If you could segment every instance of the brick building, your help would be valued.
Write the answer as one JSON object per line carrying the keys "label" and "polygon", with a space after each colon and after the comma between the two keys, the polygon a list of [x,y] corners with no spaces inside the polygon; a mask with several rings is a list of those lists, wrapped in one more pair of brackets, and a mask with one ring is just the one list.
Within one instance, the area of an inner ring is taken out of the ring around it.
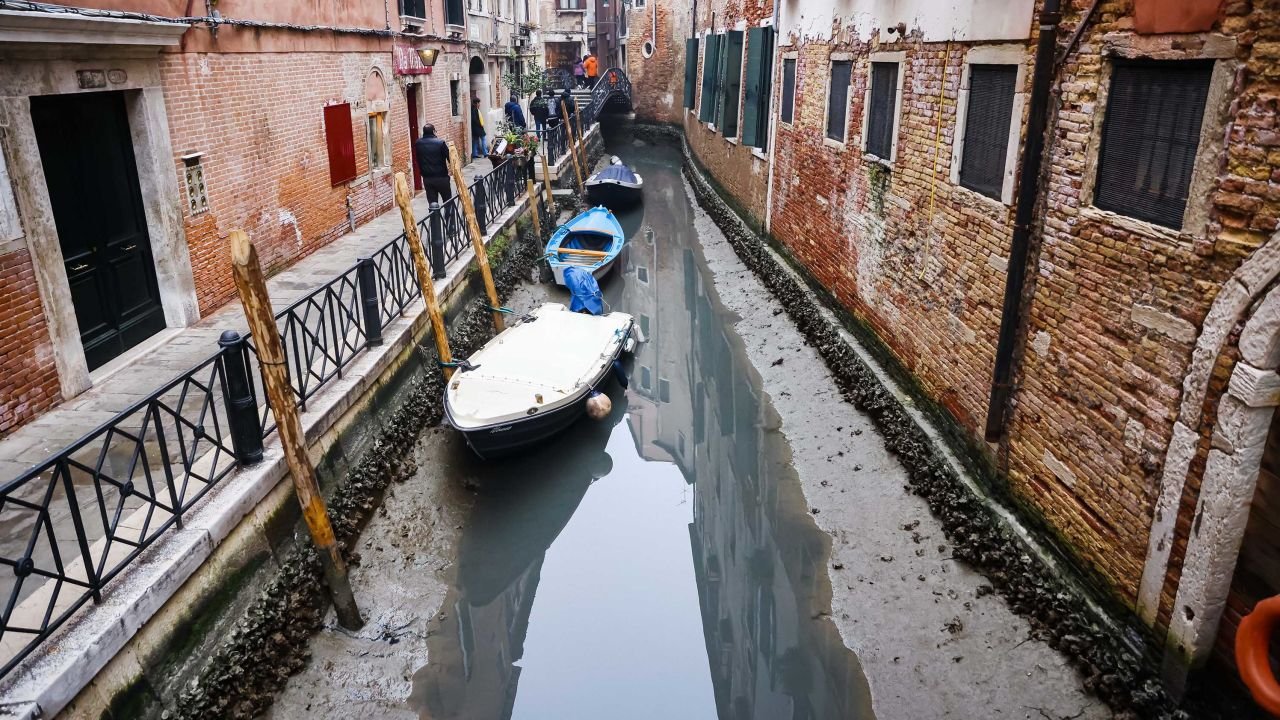
{"label": "brick building", "polygon": [[302,2],[249,3],[223,0],[214,17],[185,17],[182,2],[86,0],[84,8],[0,9],[0,126],[0,297],[6,305],[0,363],[0,434],[12,430],[60,401],[77,395],[144,350],[235,296],[224,241],[230,229],[244,229],[254,238],[269,273],[286,266],[392,206],[392,172],[411,169],[411,142],[425,122],[433,122],[447,139],[465,139],[464,20],[460,0],[403,0],[399,3],[352,2],[319,11]]}
{"label": "brick building", "polygon": [[1260,598],[1280,592],[1280,518],[1265,498],[1280,489],[1280,432],[1269,442],[1278,384],[1280,295],[1272,291],[1280,266],[1280,127],[1280,5],[1260,0],[1181,2],[1177,12],[1153,0],[1063,1],[1051,87],[1046,179],[1038,191],[1045,210],[1033,227],[1024,316],[1012,315],[1019,338],[1011,412],[994,445],[984,442],[1018,193],[1020,177],[1042,0],[936,3],[876,1],[741,3],[659,3],[647,28],[633,9],[629,59],[639,117],[682,125],[696,159],[742,213],[757,222],[882,343],[990,465],[1024,511],[1043,520],[1096,583],[1135,611],[1182,665],[1203,663],[1215,646],[1228,647],[1240,614]]}

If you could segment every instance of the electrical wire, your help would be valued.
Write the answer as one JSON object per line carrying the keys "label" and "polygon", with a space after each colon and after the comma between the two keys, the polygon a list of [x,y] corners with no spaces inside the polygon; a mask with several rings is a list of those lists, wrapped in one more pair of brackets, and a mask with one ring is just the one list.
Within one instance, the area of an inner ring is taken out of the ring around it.
{"label": "electrical wire", "polygon": [[116,19],[197,26],[206,26],[212,30],[225,26],[258,29],[272,29],[305,32],[328,32],[366,36],[447,41],[445,37],[431,33],[409,33],[388,29],[384,29],[301,24],[230,18],[214,16],[170,17],[131,11],[120,11],[83,8],[39,2],[32,0],[0,0],[0,9],[20,11],[70,15],[93,18]]}

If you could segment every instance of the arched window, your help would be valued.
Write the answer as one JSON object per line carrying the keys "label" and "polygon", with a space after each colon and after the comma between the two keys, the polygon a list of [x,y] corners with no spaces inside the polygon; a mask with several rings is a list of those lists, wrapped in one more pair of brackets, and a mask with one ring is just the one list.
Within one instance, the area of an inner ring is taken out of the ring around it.
{"label": "arched window", "polygon": [[389,154],[387,146],[387,119],[388,107],[386,83],[380,71],[375,68],[370,73],[365,82],[365,101],[367,113],[367,145],[369,168],[370,172],[389,166]]}

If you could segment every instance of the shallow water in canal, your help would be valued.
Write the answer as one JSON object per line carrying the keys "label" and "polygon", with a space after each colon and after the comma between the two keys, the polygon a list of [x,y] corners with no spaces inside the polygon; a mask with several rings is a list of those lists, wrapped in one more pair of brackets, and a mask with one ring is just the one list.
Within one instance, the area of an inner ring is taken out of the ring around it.
{"label": "shallow water in canal", "polygon": [[[830,590],[826,567],[830,541],[810,516],[778,418],[733,328],[734,317],[722,307],[693,229],[693,210],[682,183],[679,151],[615,135],[608,148],[645,177],[646,205],[619,217],[630,238],[620,265],[602,284],[609,306],[634,315],[647,340],[629,362],[630,388],[611,387],[614,410],[606,422],[583,421],[545,448],[504,462],[479,462],[459,442],[450,444],[453,480],[476,490],[476,502],[461,533],[452,586],[427,640],[429,663],[414,673],[411,706],[425,718],[855,718],[871,716],[863,672],[828,618]],[[532,291],[548,300],[567,301],[559,291],[543,286]]]}

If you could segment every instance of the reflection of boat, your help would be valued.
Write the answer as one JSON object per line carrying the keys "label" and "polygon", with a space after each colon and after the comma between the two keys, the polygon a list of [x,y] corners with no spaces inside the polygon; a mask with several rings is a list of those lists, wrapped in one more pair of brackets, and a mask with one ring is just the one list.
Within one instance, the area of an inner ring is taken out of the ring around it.
{"label": "reflection of boat", "polygon": [[589,177],[584,184],[589,201],[615,210],[633,205],[641,200],[643,195],[643,178],[614,155],[610,165]]}
{"label": "reflection of boat", "polygon": [[611,211],[603,207],[595,207],[577,216],[556,230],[546,248],[547,258],[557,284],[564,286],[564,269],[573,265],[588,270],[599,279],[611,269],[624,244],[625,238],[621,227]]}
{"label": "reflection of boat", "polygon": [[594,480],[609,474],[613,462],[605,448],[615,427],[627,415],[628,399],[620,387],[609,391],[613,406],[609,416],[558,442],[543,443],[530,454],[508,462],[470,464],[464,457],[457,465],[474,483],[477,498],[459,541],[456,575],[440,612],[432,621],[428,639],[427,665],[415,671],[409,706],[422,716],[438,720],[510,718],[521,676],[526,634],[546,552],[567,525]]}
{"label": "reflection of boat", "polygon": [[632,316],[620,313],[598,316],[570,312],[562,305],[549,302],[497,336],[468,358],[467,364],[452,376],[445,393],[445,413],[451,425],[461,431],[471,448],[482,457],[491,457],[535,443],[569,427],[583,412],[590,393],[606,382],[619,355],[631,346]]}

